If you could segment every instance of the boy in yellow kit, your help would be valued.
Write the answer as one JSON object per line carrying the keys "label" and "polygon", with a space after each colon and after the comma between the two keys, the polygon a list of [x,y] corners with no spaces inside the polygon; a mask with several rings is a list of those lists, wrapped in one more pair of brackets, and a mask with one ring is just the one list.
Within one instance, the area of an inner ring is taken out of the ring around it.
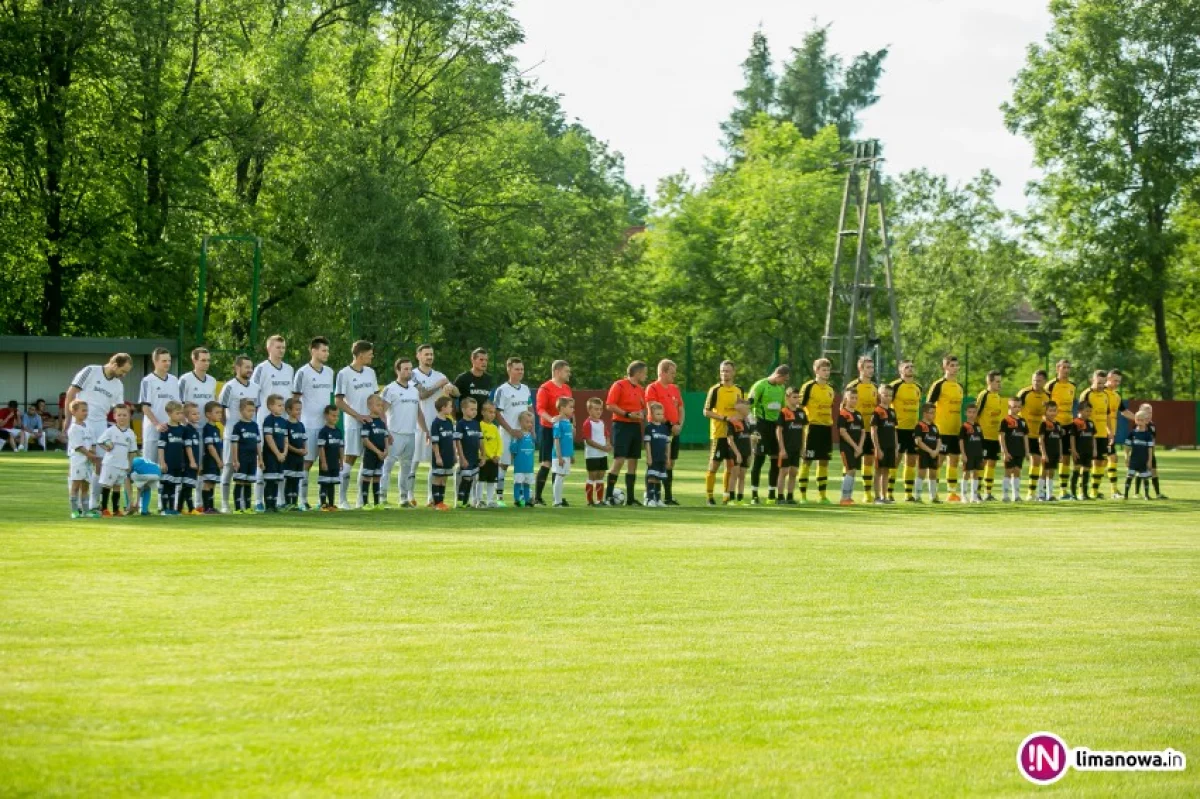
{"label": "boy in yellow kit", "polygon": [[503,506],[496,500],[496,491],[502,447],[502,442],[498,425],[496,423],[497,410],[492,401],[488,400],[482,404],[481,437],[481,461],[478,488],[478,507],[496,508]]}

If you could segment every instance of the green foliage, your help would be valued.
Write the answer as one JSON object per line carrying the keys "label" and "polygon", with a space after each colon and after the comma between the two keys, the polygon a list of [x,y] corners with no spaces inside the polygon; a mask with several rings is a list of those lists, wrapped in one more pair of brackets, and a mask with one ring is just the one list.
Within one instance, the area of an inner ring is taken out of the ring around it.
{"label": "green foliage", "polygon": [[792,49],[792,59],[786,64],[779,84],[778,103],[780,118],[792,122],[804,136],[811,137],[827,125],[834,125],[844,140],[851,139],[858,130],[857,113],[879,101],[874,89],[882,73],[882,65],[888,53],[886,48],[872,52],[864,52],[855,57],[847,68],[840,56],[827,51],[829,26],[816,26],[805,35],[802,45]]}
{"label": "green foliage", "polygon": [[1053,26],[1044,44],[1030,48],[1026,66],[1017,77],[1013,100],[1004,107],[1009,126],[1032,141],[1038,163],[1048,174],[1034,190],[1039,203],[1035,222],[1054,257],[1047,262],[1055,271],[1041,282],[1043,307],[1063,317],[1071,338],[1086,349],[1132,348],[1146,327],[1151,327],[1158,355],[1161,390],[1167,398],[1174,393],[1174,361],[1167,305],[1175,258],[1181,239],[1172,216],[1198,175],[1200,144],[1200,3],[1195,0],[1053,0]]}
{"label": "green foliage", "polygon": [[746,82],[744,87],[735,92],[736,105],[728,120],[720,125],[725,137],[724,145],[729,153],[736,156],[741,153],[741,143],[745,134],[759,114],[769,114],[774,110],[776,94],[776,77],[766,36],[760,28],[753,34],[750,52],[742,66],[743,74]]}

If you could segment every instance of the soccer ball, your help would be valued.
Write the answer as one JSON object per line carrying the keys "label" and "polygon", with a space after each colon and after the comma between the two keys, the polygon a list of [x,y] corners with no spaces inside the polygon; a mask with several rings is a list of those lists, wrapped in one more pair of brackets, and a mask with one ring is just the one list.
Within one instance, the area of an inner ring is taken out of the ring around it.
{"label": "soccer ball", "polygon": [[616,504],[624,504],[626,500],[626,496],[624,490],[620,488],[614,488],[611,494],[612,501]]}

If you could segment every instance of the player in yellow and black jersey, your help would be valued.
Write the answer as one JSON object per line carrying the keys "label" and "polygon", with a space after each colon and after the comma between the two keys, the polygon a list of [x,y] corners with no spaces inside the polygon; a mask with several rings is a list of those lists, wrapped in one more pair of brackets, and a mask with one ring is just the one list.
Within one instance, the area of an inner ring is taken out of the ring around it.
{"label": "player in yellow and black jersey", "polygon": [[1108,455],[1106,472],[1109,478],[1111,491],[1110,496],[1115,498],[1120,496],[1117,479],[1117,471],[1118,457],[1115,444],[1119,417],[1124,417],[1130,422],[1134,421],[1134,415],[1129,409],[1119,390],[1123,376],[1120,370],[1115,368],[1107,372],[1105,386],[1105,392],[1108,398]]}
{"label": "player in yellow and black jersey", "polygon": [[[1059,417],[1070,420],[1073,415],[1073,410],[1076,393],[1076,387],[1070,380],[1071,362],[1066,359],[1060,359],[1056,365],[1056,377],[1047,384],[1046,389],[1050,399],[1057,406]],[[1069,483],[1072,467],[1068,458],[1064,458],[1061,463],[1059,474],[1059,482],[1060,494],[1064,497],[1068,495]]]}
{"label": "player in yellow and black jersey", "polygon": [[804,458],[800,474],[800,488],[801,502],[807,501],[807,488],[812,462],[817,462],[817,484],[820,500],[824,505],[829,503],[827,495],[828,463],[831,456],[833,439],[833,411],[835,392],[828,382],[831,369],[831,362],[823,358],[813,362],[814,378],[800,387],[800,405],[808,419],[808,426],[805,439]]}
{"label": "player in yellow and black jersey", "polygon": [[[878,388],[874,381],[875,365],[872,356],[862,356],[857,361],[858,377],[847,384],[844,393],[853,392],[858,396],[858,408],[865,418],[874,411],[879,399]],[[872,503],[874,496],[874,468],[875,464],[873,440],[869,434],[864,443],[862,470],[865,502]]]}
{"label": "player in yellow and black jersey", "polygon": [[1042,467],[1042,456],[1038,436],[1044,418],[1045,408],[1050,399],[1045,387],[1047,375],[1045,371],[1039,369],[1033,375],[1030,385],[1020,390],[1016,396],[1021,408],[1020,414],[1030,432],[1028,447],[1030,464],[1028,498],[1032,501],[1036,499],[1037,487],[1041,477]]}
{"label": "player in yellow and black jersey", "polygon": [[[947,469],[948,498],[949,502],[961,502],[961,488],[959,484],[959,433],[962,421],[963,389],[957,378],[959,363],[956,356],[949,354],[943,357],[942,365],[944,372],[943,377],[932,382],[926,400],[935,406],[935,423],[941,437],[940,450]],[[935,473],[934,480],[939,479]]]}
{"label": "player in yellow and black jersey", "polygon": [[[707,505],[715,505],[714,492],[717,472],[722,462],[735,459],[733,453],[728,451],[728,424],[735,413],[737,402],[746,398],[742,389],[734,383],[735,367],[732,361],[726,360],[720,364],[720,382],[711,387],[707,395],[704,408],[704,416],[710,420],[710,438],[711,442],[710,457],[706,478]],[[724,478],[724,491],[728,494],[730,475],[727,467]]]}
{"label": "player in yellow and black jersey", "polygon": [[996,466],[1001,454],[999,439],[1001,422],[1005,415],[1005,401],[1001,394],[1001,372],[992,369],[987,375],[987,388],[976,397],[975,404],[977,411],[977,423],[982,433],[984,458],[983,479],[986,492],[984,501],[997,501],[994,492],[994,486]]}
{"label": "player in yellow and black jersey", "polygon": [[[897,476],[902,472],[906,493],[912,493],[915,483],[917,464],[917,450],[914,434],[914,430],[920,420],[920,413],[923,397],[922,387],[915,381],[915,370],[911,360],[906,360],[899,363],[900,377],[889,384],[893,393],[893,407],[897,420],[897,436],[899,451],[905,462],[902,469],[897,469],[893,476]],[[889,498],[894,498],[894,478],[893,484],[889,489]]]}

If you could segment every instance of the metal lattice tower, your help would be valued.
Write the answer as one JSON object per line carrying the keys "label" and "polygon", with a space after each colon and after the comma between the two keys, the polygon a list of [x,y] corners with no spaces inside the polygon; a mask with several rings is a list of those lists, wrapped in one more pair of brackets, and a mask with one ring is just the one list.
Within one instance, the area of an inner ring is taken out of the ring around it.
{"label": "metal lattice tower", "polygon": [[[840,385],[855,375],[858,354],[871,354],[875,360],[877,374],[881,374],[881,340],[876,336],[874,299],[876,272],[882,269],[890,316],[895,360],[900,362],[902,355],[887,219],[879,166],[882,160],[878,141],[855,142],[853,157],[843,164],[848,168],[839,220],[822,346],[822,355],[833,363],[831,381],[841,377]],[[877,220],[879,253],[873,258],[871,254],[873,208]]]}

